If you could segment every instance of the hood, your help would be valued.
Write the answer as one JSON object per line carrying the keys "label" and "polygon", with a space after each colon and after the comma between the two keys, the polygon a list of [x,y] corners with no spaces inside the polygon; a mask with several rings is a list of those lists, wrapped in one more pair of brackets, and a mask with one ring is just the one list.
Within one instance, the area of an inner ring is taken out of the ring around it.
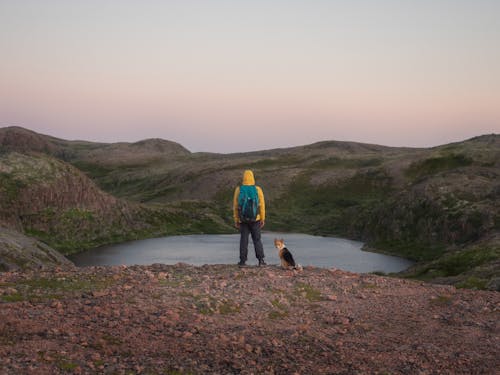
{"label": "hood", "polygon": [[243,179],[242,184],[245,185],[255,185],[255,181],[253,173],[251,170],[245,170],[244,174],[243,175]]}

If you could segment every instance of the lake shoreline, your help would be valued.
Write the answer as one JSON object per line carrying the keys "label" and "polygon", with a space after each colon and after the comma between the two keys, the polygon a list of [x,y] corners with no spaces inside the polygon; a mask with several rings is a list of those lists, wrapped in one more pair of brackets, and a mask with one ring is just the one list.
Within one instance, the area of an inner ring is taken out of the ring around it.
{"label": "lake shoreline", "polygon": [[[192,235],[170,236],[129,242],[97,248],[86,252],[70,256],[71,260],[77,265],[132,265],[137,264],[146,265],[156,263],[170,264],[185,263],[197,266],[205,264],[236,264],[239,260],[239,234],[228,234],[206,235]],[[326,268],[336,268],[354,272],[376,272],[393,273],[402,271],[413,265],[413,262],[397,256],[363,251],[361,242],[337,237],[314,236],[308,234],[298,233],[266,232],[262,234],[267,264],[281,264],[272,240],[277,237],[284,237],[287,246],[294,256],[296,262],[304,266],[308,265]],[[249,243],[248,260],[249,265],[256,263],[251,239]]]}

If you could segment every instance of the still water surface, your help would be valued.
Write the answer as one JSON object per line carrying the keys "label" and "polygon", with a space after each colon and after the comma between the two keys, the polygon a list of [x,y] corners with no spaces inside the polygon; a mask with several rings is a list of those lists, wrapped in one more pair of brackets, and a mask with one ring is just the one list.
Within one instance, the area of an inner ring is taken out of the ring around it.
{"label": "still water surface", "polygon": [[[180,262],[196,265],[211,264],[236,264],[239,259],[239,234],[232,235],[196,235],[174,236],[142,240],[107,246],[94,249],[69,257],[78,266],[105,265],[143,265],[156,263],[173,264]],[[279,264],[278,254],[273,244],[274,237],[283,237],[288,248],[292,253],[297,263],[304,266],[311,265],[319,267],[336,268],[354,272],[371,272],[375,271],[392,272],[402,271],[414,263],[402,258],[369,252],[361,251],[363,243],[334,237],[323,237],[299,234],[263,232],[262,237],[267,264]],[[251,238],[249,241],[248,266],[257,264]]]}

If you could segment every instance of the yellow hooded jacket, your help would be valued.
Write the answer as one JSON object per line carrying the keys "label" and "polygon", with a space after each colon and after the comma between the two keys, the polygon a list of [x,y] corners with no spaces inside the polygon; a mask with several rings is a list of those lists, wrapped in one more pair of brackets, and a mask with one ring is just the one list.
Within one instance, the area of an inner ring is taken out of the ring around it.
{"label": "yellow hooded jacket", "polygon": [[[257,214],[256,221],[265,221],[265,204],[264,195],[262,189],[258,186],[256,186],[257,191],[259,200],[259,213]],[[234,222],[236,223],[240,222],[238,211],[238,198],[240,189],[239,185],[235,190],[233,200],[233,212]],[[253,173],[251,170],[245,170],[243,177],[242,185],[255,185],[255,181]]]}

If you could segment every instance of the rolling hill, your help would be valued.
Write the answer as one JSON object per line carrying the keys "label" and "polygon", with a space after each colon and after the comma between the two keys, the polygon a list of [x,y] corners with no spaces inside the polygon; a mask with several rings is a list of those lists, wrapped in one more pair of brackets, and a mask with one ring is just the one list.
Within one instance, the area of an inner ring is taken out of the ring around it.
{"label": "rolling hill", "polygon": [[[99,221],[102,235],[87,238],[79,250],[96,244],[91,238],[101,238],[101,243],[122,240],[130,237],[110,234],[123,223],[124,212],[134,212],[139,228],[132,231],[136,237],[183,231],[230,231],[232,190],[239,183],[243,169],[253,169],[258,183],[264,189],[268,211],[267,228],[271,230],[296,231],[324,235],[336,235],[365,241],[367,248],[411,258],[420,261],[415,268],[406,272],[408,276],[465,286],[498,289],[500,273],[499,257],[500,199],[500,136],[495,134],[476,137],[465,141],[432,148],[398,148],[350,142],[328,141],[297,147],[236,154],[192,153],[174,142],[153,139],[132,143],[115,143],[111,144],[63,140],[39,134],[22,128],[10,127],[0,129],[1,172],[4,196],[18,192],[18,184],[32,186],[6,167],[12,159],[27,159],[22,164],[52,163],[88,182],[83,190],[94,197],[99,204],[93,210],[105,210],[98,217],[111,217],[114,224],[104,225]],[[39,213],[51,208],[55,202],[44,200],[34,206],[39,222],[33,227],[24,215],[13,209],[39,197],[39,190],[29,187],[28,199],[11,197],[3,215],[11,223],[21,220],[24,231],[60,249],[57,233],[67,233],[67,238],[94,230],[86,227],[88,218],[77,215],[67,229],[58,227],[63,217],[45,218]],[[144,230],[143,224],[150,217],[149,210],[153,210],[160,218]],[[82,199],[68,203],[67,209],[77,208]],[[52,192],[65,187],[56,184]],[[84,225],[75,232],[71,227]]]}

